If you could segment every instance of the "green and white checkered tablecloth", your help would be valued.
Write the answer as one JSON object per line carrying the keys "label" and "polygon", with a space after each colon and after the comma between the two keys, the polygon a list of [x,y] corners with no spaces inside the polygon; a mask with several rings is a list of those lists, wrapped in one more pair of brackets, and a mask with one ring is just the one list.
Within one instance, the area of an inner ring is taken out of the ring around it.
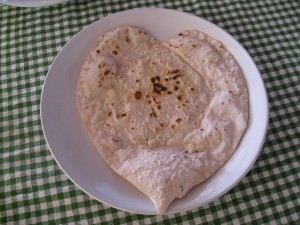
{"label": "green and white checkered tablecloth", "polygon": [[[267,1],[245,1],[159,0],[121,1],[114,0],[84,1],[71,1],[66,3],[42,8],[22,8],[0,5],[0,160],[0,224],[174,224],[299,224],[300,206],[300,165],[300,109],[300,1],[271,0]],[[85,194],[66,177],[52,157],[44,139],[39,114],[39,109],[42,86],[51,62],[68,40],[85,26],[109,14],[138,7],[153,7],[170,8],[188,12],[209,20],[233,35],[249,52],[260,70],[267,89],[270,105],[270,122],[266,140],[259,158],[245,178],[227,194],[205,206],[191,211],[163,216],[136,215],[112,208],[97,201]]]}

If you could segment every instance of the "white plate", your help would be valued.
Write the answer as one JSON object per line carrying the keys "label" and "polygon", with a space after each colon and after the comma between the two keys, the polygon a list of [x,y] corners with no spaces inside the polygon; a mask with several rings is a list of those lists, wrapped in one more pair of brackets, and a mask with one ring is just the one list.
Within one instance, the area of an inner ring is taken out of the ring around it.
{"label": "white plate", "polygon": [[0,0],[0,4],[1,3],[13,6],[26,7],[38,7],[52,5],[57,4],[68,1],[70,0]]}
{"label": "white plate", "polygon": [[255,162],[260,152],[266,132],[268,120],[268,107],[267,96],[263,82],[259,72],[252,59],[241,45],[230,35],[215,25],[194,15],[172,10],[153,8],[149,9],[136,9],[113,14],[91,24],[73,37],[60,52],[54,61],[48,73],[43,89],[41,105],[41,112],[42,124],[45,136],[52,153],[57,162],[66,175],[86,193],[99,201],[116,208],[131,212],[145,214],[156,214],[154,206],[148,197],[143,194],[125,180],[112,171],[103,161],[87,135],[81,123],[79,114],[76,104],[75,94],[81,66],[98,36],[102,33],[124,25],[129,25],[141,27],[161,41],[165,41],[186,29],[197,29],[222,42],[238,61],[245,75],[250,94],[250,117],[249,126],[237,150],[224,166],[205,182],[195,187],[184,197],[175,201],[169,206],[167,213],[181,212],[205,205],[227,192],[243,178]]}

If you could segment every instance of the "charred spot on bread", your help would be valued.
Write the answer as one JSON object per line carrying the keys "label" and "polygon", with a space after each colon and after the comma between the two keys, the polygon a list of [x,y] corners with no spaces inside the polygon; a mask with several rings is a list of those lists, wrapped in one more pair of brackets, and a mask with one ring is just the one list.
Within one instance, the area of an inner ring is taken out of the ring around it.
{"label": "charred spot on bread", "polygon": [[137,100],[141,99],[142,95],[143,94],[139,91],[136,91],[134,95],[136,100]]}

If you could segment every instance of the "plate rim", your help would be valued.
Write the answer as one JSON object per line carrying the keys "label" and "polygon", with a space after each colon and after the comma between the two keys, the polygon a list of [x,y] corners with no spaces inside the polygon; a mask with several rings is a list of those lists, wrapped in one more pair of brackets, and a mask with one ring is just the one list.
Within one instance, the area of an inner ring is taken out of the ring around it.
{"label": "plate rim", "polygon": [[[261,138],[260,145],[251,163],[248,167],[239,178],[235,180],[232,184],[222,191],[217,195],[212,197],[205,202],[195,207],[191,207],[188,209],[179,210],[170,212],[168,211],[163,214],[165,215],[172,214],[194,209],[198,207],[202,207],[207,204],[218,198],[226,193],[239,183],[245,176],[253,166],[261,152],[266,136],[268,130],[269,116],[269,106],[268,97],[265,85],[263,79],[259,70],[253,59],[246,49],[231,35],[226,31],[221,28],[215,24],[199,16],[189,13],[177,10],[162,8],[158,8],[138,8],[126,10],[111,14],[103,17],[87,25],[81,30],[72,36],[72,37],[63,47],[58,53],[54,59],[50,66],[43,85],[42,89],[40,107],[40,112],[41,124],[45,139],[48,147],[50,151],[56,162],[67,177],[82,191],[94,199],[111,207],[115,208],[131,213],[147,215],[159,215],[156,213],[149,213],[142,211],[131,211],[127,209],[111,203],[99,198],[86,190],[77,182],[73,178],[64,168],[61,164],[59,159],[55,155],[49,143],[45,129],[45,122],[43,119],[44,93],[44,89],[52,67],[56,62],[59,56],[64,49],[68,47],[69,43],[73,40],[81,33],[85,33],[89,27],[94,26],[98,23],[104,22],[112,17],[118,16],[122,16],[122,14],[134,13],[136,11],[158,11],[172,13],[177,14],[181,14],[184,16],[189,16],[206,23],[213,27],[221,32],[225,33],[228,37],[234,40],[239,47],[247,56],[251,61],[256,70],[259,75],[259,79],[262,85],[263,89],[259,90],[264,93],[263,100],[266,107],[264,125],[263,123],[264,134]],[[248,126],[245,132],[236,149],[238,149],[239,145],[248,129]],[[220,169],[225,165],[224,163]]]}
{"label": "plate rim", "polygon": [[37,1],[10,1],[0,0],[0,4],[1,3],[5,5],[19,7],[33,8],[34,7],[43,7],[47,6],[54,5],[66,2],[71,0],[58,0],[44,1],[40,1],[40,0],[36,2]]}

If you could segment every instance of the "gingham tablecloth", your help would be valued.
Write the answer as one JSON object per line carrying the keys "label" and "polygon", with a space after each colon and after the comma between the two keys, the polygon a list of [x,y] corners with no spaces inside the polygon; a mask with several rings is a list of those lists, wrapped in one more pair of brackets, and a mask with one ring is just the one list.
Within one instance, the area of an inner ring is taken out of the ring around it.
{"label": "gingham tablecloth", "polygon": [[[188,1],[161,0],[122,1],[112,0],[90,1],[73,1],[62,4],[40,8],[22,8],[0,5],[0,112],[0,224],[171,224],[243,224],[247,223],[260,224],[299,224],[300,202],[299,186],[300,138],[299,117],[300,100],[300,1],[202,1],[198,0]],[[51,63],[60,50],[73,35],[89,24],[109,14],[138,7],[153,7],[170,8],[188,12],[209,20],[234,36],[248,51],[253,58],[261,73],[267,89],[270,105],[270,120],[266,140],[259,158],[245,178],[228,193],[207,205],[187,212],[161,216],[136,215],[112,208],[97,201],[85,194],[66,177],[54,160],[46,144],[41,127],[39,109],[42,86]]]}

